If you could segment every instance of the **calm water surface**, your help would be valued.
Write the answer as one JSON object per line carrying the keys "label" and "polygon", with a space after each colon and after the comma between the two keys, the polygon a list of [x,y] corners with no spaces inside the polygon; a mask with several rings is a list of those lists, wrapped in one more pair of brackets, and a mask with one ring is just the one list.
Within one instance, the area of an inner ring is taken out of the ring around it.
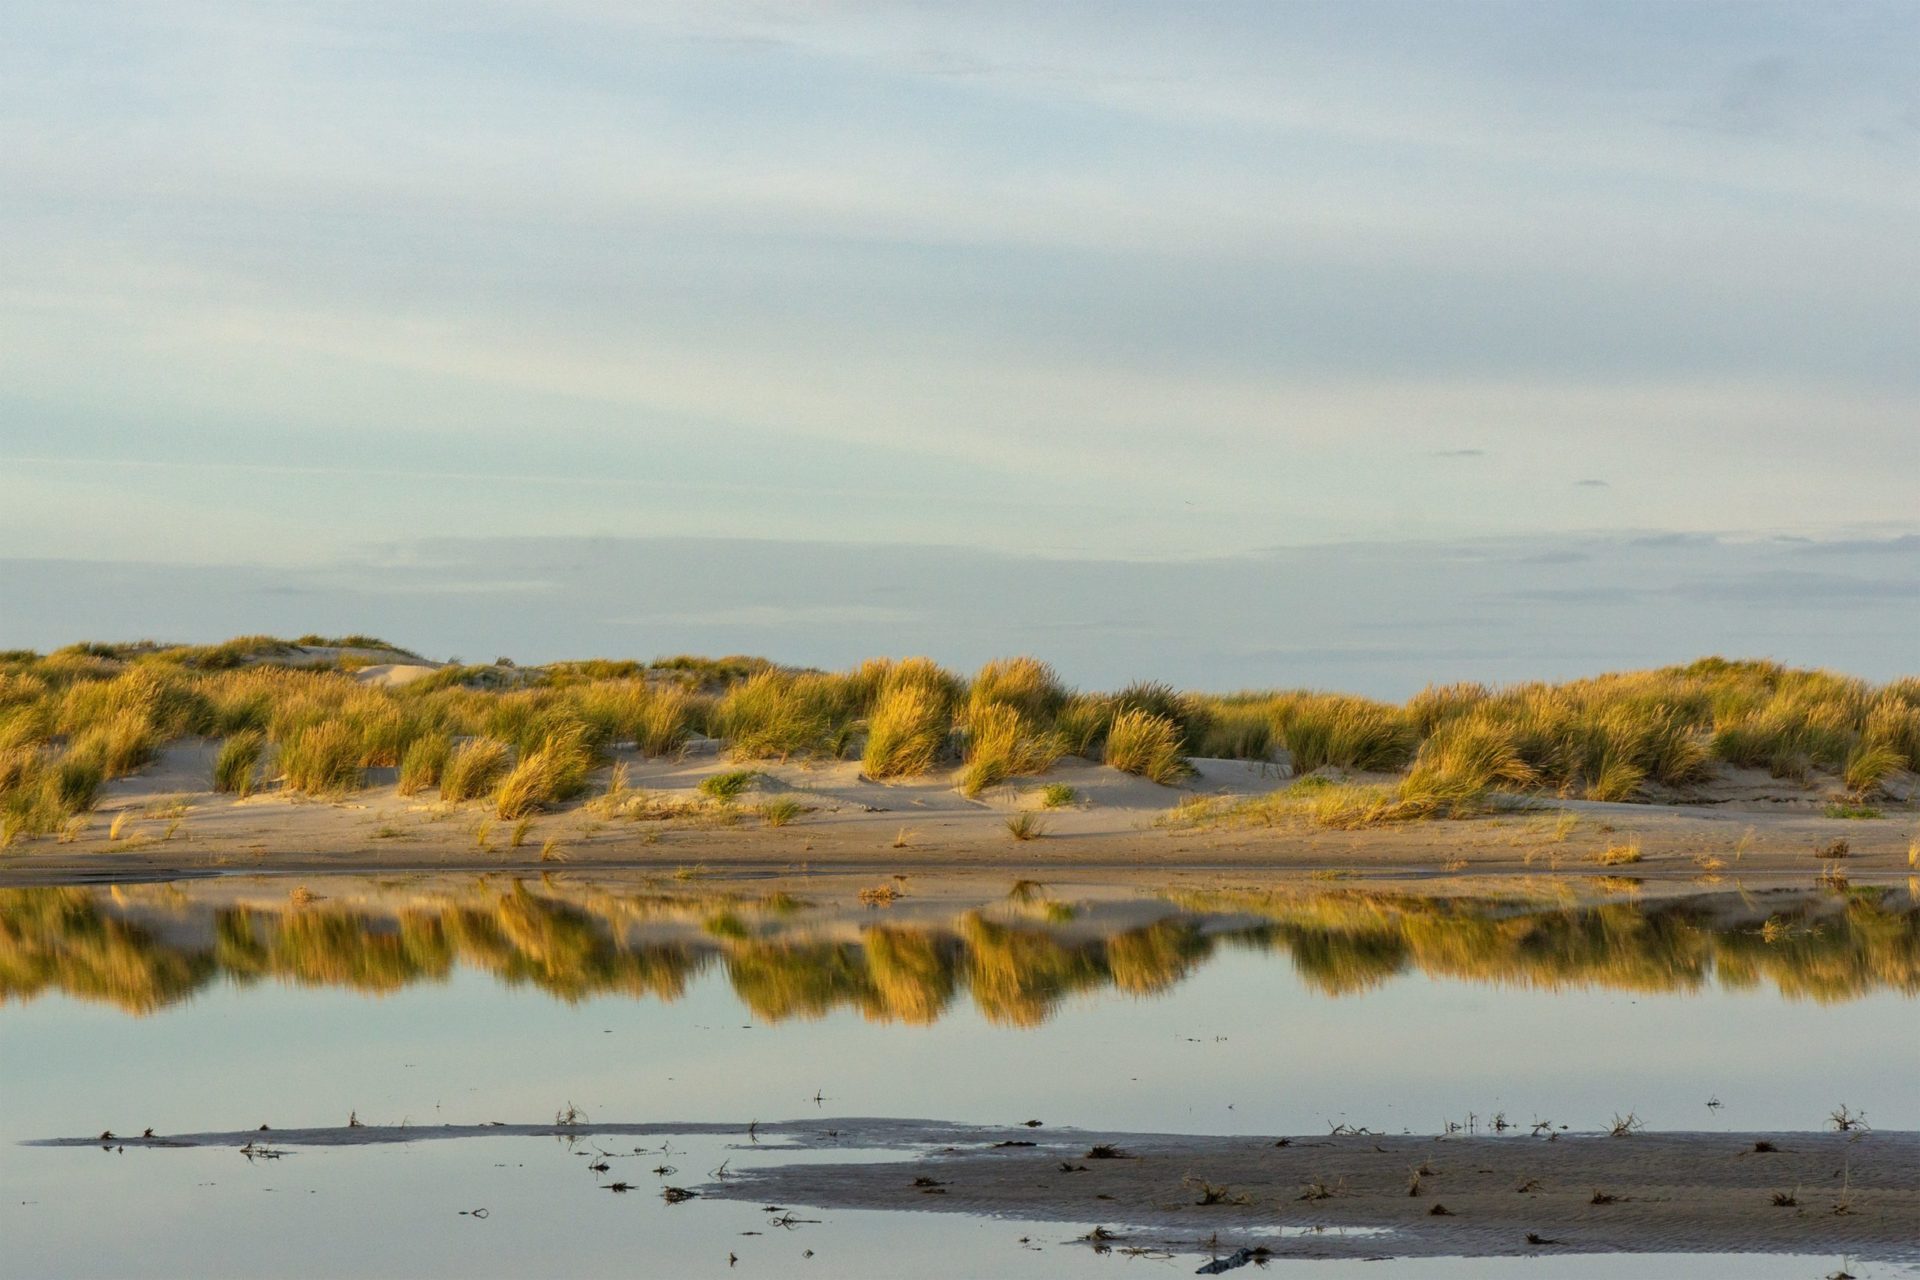
{"label": "calm water surface", "polygon": [[[694,1184],[716,1166],[794,1157],[706,1138],[674,1138],[666,1155],[604,1143],[637,1194],[610,1195],[563,1142],[517,1138],[322,1150],[252,1164],[229,1149],[108,1152],[22,1147],[24,1139],[97,1133],[333,1125],[546,1120],[568,1104],[599,1120],[769,1120],[810,1115],[870,1115],[1203,1133],[1312,1133],[1339,1121],[1397,1132],[1544,1120],[1589,1130],[1631,1110],[1653,1128],[1811,1130],[1843,1102],[1885,1128],[1919,1128],[1920,919],[1905,892],[1800,893],[1658,904],[1437,903],[1362,892],[1052,896],[1042,887],[957,907],[858,911],[786,897],[646,886],[493,883],[456,889],[365,883],[302,901],[265,882],[0,891],[0,1227],[7,1275],[504,1275],[620,1268],[641,1274],[1008,1275],[1191,1273],[1195,1260],[1098,1257],[1070,1241],[1094,1224],[1011,1222],[934,1213],[802,1212],[823,1222],[779,1229],[756,1206],[659,1200],[657,1165]],[[1837,1258],[1599,1258],[1295,1264],[1317,1275],[1826,1276]],[[1901,1272],[1851,1263],[1859,1276]]]}

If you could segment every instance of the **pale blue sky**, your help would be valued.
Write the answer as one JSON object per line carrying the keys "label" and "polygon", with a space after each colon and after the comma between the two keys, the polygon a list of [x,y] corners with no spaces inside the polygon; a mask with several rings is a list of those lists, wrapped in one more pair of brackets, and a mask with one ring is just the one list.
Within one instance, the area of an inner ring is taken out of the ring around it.
{"label": "pale blue sky", "polygon": [[[1656,532],[1881,541],[1920,531],[1920,9],[1910,4],[635,4],[580,0],[406,4],[22,3],[0,15],[0,585],[40,581],[47,560],[241,567],[294,581],[467,538],[723,538],[1040,554],[1074,564],[1189,560],[1303,545],[1363,573],[1359,544],[1439,548],[1477,539],[1633,538]],[[0,606],[0,643],[153,631],[159,622],[35,588]],[[781,584],[695,573],[673,613],[705,616]],[[806,630],[687,630],[723,647],[817,648]],[[404,638],[431,649],[478,642],[454,611],[423,614]],[[1648,615],[1653,643],[1740,649],[1753,631],[1701,636]],[[1920,629],[1920,600],[1895,597],[1886,630]],[[1546,596],[1527,615],[1546,633],[1572,619]],[[935,639],[971,606],[930,598]],[[624,632],[574,630],[580,644],[617,651]],[[835,661],[876,648],[843,627]],[[1914,649],[1888,638],[1877,665],[1896,669]]]}

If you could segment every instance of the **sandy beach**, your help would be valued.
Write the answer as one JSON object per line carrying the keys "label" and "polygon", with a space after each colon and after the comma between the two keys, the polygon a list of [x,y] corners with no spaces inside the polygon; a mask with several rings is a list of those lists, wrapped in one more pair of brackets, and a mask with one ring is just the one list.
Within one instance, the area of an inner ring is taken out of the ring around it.
{"label": "sandy beach", "polygon": [[[1083,869],[1150,879],[1181,872],[1345,873],[1429,879],[1606,876],[1654,886],[1806,883],[1821,876],[1882,883],[1910,875],[1920,813],[1902,780],[1872,820],[1827,817],[1831,786],[1775,780],[1762,771],[1726,768],[1689,803],[1609,803],[1536,795],[1496,797],[1496,812],[1468,818],[1335,831],[1306,822],[1251,825],[1213,811],[1288,784],[1288,763],[1198,759],[1185,782],[1168,787],[1089,761],[1063,759],[1045,774],[967,797],[947,771],[886,783],[869,780],[857,761],[735,763],[701,742],[678,758],[649,759],[624,749],[593,777],[593,793],[604,793],[617,765],[624,770],[628,799],[621,807],[587,800],[536,817],[518,833],[480,801],[458,805],[397,793],[391,769],[368,769],[368,786],[339,799],[316,799],[273,789],[239,799],[210,789],[216,741],[190,740],[169,745],[154,764],[106,786],[95,811],[72,839],[21,842],[0,858],[0,884],[159,878],[240,870],[305,875],[340,872],[551,870],[561,866],[665,872],[696,866],[716,872]],[[729,803],[716,803],[700,783],[743,768],[755,774],[747,791]],[[1037,838],[1015,841],[1005,825],[1019,811],[1036,811]],[[781,826],[771,826],[759,811],[774,799],[793,800],[798,810]],[[1071,802],[1045,809],[1045,784],[1071,786]]]}

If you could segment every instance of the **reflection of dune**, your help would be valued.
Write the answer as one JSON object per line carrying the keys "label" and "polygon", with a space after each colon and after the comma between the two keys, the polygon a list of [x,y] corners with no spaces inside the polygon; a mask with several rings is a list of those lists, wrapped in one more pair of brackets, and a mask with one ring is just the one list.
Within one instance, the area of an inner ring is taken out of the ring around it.
{"label": "reflection of dune", "polygon": [[1169,914],[1142,926],[1001,919],[981,908],[942,924],[868,924],[851,937],[832,935],[791,899],[733,900],[726,928],[693,935],[685,926],[715,902],[603,891],[571,901],[516,883],[380,909],[318,901],[262,906],[212,906],[181,890],[135,906],[112,893],[73,887],[0,890],[0,1000],[57,992],[143,1014],[183,1000],[219,977],[387,993],[470,968],[571,1001],[605,993],[676,1000],[705,965],[720,963],[741,1001],[762,1019],[817,1017],[845,1008],[877,1021],[933,1023],[965,992],[985,1017],[1012,1026],[1037,1026],[1074,993],[1111,988],[1140,996],[1168,990],[1211,955],[1216,939],[1287,955],[1305,982],[1333,996],[1364,991],[1406,972],[1545,989],[1588,986],[1650,993],[1768,986],[1791,998],[1840,1001],[1883,989],[1920,995],[1920,911],[1882,890],[1796,895],[1771,911],[1734,895],[1657,903],[1613,902],[1595,906],[1414,896],[1344,890],[1187,893],[1168,896]]}

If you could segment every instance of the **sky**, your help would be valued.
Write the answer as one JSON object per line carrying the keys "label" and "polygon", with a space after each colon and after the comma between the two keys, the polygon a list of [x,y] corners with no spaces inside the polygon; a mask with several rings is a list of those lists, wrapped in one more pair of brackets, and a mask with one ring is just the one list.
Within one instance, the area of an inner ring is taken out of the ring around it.
{"label": "sky", "polygon": [[1511,680],[1731,651],[1889,676],[1920,670],[1920,13],[1909,3],[772,4],[485,0],[400,4],[19,0],[0,11],[0,646],[150,635],[194,641],[259,630],[374,631],[438,656],[747,651],[833,666],[909,646],[954,663],[1038,651],[1080,681],[1155,674],[1202,686],[1336,684],[1384,693],[1460,675]]}

